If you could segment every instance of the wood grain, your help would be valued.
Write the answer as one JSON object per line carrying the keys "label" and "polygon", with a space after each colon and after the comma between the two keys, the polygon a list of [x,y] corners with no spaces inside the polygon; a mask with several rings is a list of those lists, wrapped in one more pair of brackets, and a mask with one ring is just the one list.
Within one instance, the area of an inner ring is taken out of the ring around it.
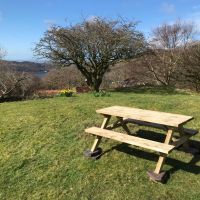
{"label": "wood grain", "polygon": [[[164,164],[166,158],[166,154],[164,155],[159,156],[159,158],[155,169],[154,173],[159,174],[161,171]],[[169,145],[172,139],[173,133],[174,132],[171,128],[169,131],[168,129],[168,132],[166,136],[164,144]]]}
{"label": "wood grain", "polygon": [[184,115],[168,113],[155,111],[139,109],[135,108],[124,107],[120,106],[111,106],[113,107],[109,107],[97,110],[96,112],[101,114],[105,114],[119,117],[128,118],[142,121],[146,122],[155,123],[171,127],[177,127],[193,119],[193,117]]}
{"label": "wood grain", "polygon": [[[101,136],[97,136],[97,137],[94,142],[91,149],[91,152],[94,152],[96,150],[99,145],[101,141],[102,136],[101,138]],[[106,128],[108,124],[111,117],[112,116],[104,116],[104,118],[103,122],[101,126],[101,130],[102,129]]]}
{"label": "wood grain", "polygon": [[86,129],[85,132],[93,134],[99,136],[104,137],[125,143],[127,143],[135,146],[144,148],[152,150],[158,152],[162,153],[167,154],[174,149],[174,146],[150,140],[141,138],[135,136],[131,136],[129,135],[116,132],[108,130],[95,127],[93,127]]}

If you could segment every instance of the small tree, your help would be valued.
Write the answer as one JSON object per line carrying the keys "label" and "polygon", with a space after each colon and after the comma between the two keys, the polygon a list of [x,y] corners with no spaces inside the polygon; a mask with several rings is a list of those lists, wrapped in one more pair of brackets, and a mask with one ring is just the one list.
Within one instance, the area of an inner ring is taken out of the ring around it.
{"label": "small tree", "polygon": [[182,58],[182,54],[193,39],[194,33],[194,25],[191,23],[185,23],[177,20],[174,24],[164,24],[159,27],[155,28],[152,32],[153,38],[150,44],[150,55],[146,56],[146,61],[148,69],[152,74],[156,81],[160,84],[167,86],[174,85],[178,75],[177,73]]}
{"label": "small tree", "polygon": [[85,20],[78,24],[65,27],[54,26],[45,32],[44,36],[36,46],[34,52],[41,57],[49,59],[55,63],[65,66],[75,65],[85,78],[88,86],[98,92],[104,75],[112,64],[113,66],[118,62],[136,57],[142,54],[145,49],[144,37],[142,33],[136,30],[136,23],[132,22],[126,22],[122,20],[109,20],[100,18],[96,18],[92,21]]}

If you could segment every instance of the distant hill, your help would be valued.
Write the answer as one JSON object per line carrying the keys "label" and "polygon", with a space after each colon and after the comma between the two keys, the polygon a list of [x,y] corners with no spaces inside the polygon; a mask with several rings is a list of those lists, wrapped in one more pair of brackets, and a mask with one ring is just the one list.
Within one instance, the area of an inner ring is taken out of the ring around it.
{"label": "distant hill", "polygon": [[3,66],[8,67],[19,72],[26,72],[35,74],[38,73],[46,71],[48,72],[49,70],[53,68],[53,66],[49,64],[43,63],[39,63],[27,61],[21,61],[23,62],[15,61],[2,61],[1,64]]}

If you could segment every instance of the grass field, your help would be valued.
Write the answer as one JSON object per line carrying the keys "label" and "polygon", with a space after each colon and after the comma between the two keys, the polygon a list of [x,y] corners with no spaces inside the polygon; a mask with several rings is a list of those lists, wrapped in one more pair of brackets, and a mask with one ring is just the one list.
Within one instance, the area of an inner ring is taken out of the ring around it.
{"label": "grass field", "polygon": [[[181,199],[190,200],[200,199],[200,156],[195,157],[180,151],[173,151],[167,160],[164,169],[169,170],[171,175],[170,178],[166,184],[152,183],[146,174],[146,170],[153,169],[159,156],[149,151],[137,148],[109,140],[105,140],[100,144],[105,153],[99,160],[95,161],[90,160],[83,157],[83,151],[91,147],[94,137],[84,133],[84,129],[93,125],[100,126],[102,121],[102,117],[95,113],[96,109],[114,105],[119,105],[191,115],[196,118],[187,125],[193,128],[199,129],[200,125],[200,95],[190,94],[183,94],[170,91],[166,92],[155,90],[137,90],[133,92],[126,91],[122,92],[112,92],[110,97],[95,97],[91,94],[83,94],[68,98],[64,98],[60,97],[48,99],[6,103],[0,104],[0,198],[1,200],[20,199],[28,199],[33,200],[37,199],[90,200],[135,200],[139,199],[152,200],[177,200]],[[196,135],[193,139],[200,140],[200,136]]]}

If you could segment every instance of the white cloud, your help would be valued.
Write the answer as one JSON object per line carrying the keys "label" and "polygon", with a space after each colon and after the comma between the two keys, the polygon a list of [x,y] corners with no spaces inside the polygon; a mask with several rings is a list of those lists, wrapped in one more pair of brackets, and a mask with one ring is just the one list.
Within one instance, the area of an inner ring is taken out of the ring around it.
{"label": "white cloud", "polygon": [[174,4],[165,2],[161,5],[161,10],[166,13],[171,13],[175,12],[176,9]]}

